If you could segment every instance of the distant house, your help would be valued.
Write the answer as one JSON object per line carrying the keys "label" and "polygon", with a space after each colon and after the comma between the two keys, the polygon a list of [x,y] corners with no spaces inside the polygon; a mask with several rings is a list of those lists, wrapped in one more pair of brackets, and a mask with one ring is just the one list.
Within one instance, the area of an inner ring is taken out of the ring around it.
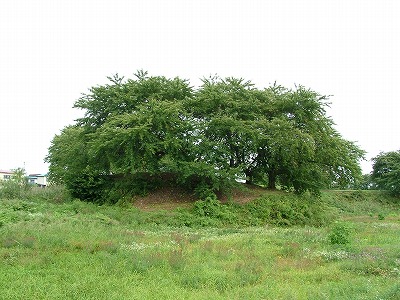
{"label": "distant house", "polygon": [[11,178],[13,174],[13,172],[12,171],[4,170],[0,170],[0,181],[3,180],[7,180],[11,179]]}
{"label": "distant house", "polygon": [[28,183],[31,184],[36,184],[37,180],[37,174],[31,174],[27,176],[28,180]]}
{"label": "distant house", "polygon": [[47,174],[32,174],[28,175],[28,183],[36,185],[40,187],[46,187],[47,185]]}

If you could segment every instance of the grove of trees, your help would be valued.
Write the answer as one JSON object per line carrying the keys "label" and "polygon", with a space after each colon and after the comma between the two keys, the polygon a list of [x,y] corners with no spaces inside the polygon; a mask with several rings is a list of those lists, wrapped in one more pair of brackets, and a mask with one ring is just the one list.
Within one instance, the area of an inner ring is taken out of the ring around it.
{"label": "grove of trees", "polygon": [[373,163],[373,170],[371,176],[371,180],[373,184],[376,188],[390,191],[393,195],[400,195],[400,150],[396,151],[386,152],[381,152],[379,155],[372,159]]}
{"label": "grove of trees", "polygon": [[178,185],[197,192],[204,190],[216,191],[231,187],[241,180],[273,189],[277,187],[301,193],[307,191],[317,193],[322,187],[352,185],[361,175],[359,161],[365,153],[355,143],[345,140],[334,127],[332,119],[325,114],[328,98],[302,86],[291,89],[275,84],[263,89],[256,88],[251,82],[241,79],[212,77],[203,79],[201,87],[193,88],[188,81],[178,78],[171,79],[161,76],[149,76],[146,72],[138,71],[133,79],[125,79],[117,75],[108,78],[110,83],[93,87],[74,103],[74,107],[84,110],[84,116],[71,125],[64,128],[52,141],[46,160],[50,163],[49,172],[52,182],[65,184],[74,196],[90,201],[115,201],[122,196],[145,191],[161,184]]}

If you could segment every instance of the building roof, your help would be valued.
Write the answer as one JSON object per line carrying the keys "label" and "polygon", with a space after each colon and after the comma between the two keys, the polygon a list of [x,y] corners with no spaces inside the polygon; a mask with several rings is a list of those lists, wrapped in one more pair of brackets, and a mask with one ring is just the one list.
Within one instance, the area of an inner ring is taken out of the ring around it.
{"label": "building roof", "polygon": [[29,174],[28,177],[45,177],[48,175],[46,174]]}
{"label": "building roof", "polygon": [[15,172],[8,170],[0,170],[0,173],[7,174],[12,174]]}

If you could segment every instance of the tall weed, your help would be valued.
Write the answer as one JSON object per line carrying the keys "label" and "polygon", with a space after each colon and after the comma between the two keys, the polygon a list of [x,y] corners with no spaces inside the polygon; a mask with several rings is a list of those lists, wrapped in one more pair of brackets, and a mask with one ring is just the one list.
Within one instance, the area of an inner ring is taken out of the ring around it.
{"label": "tall weed", "polygon": [[6,181],[0,181],[0,198],[7,199],[11,199],[24,198],[29,190],[30,190],[31,186],[27,184],[22,184],[19,182],[12,180],[8,180]]}
{"label": "tall weed", "polygon": [[243,208],[244,217],[253,225],[259,225],[267,223],[270,223],[281,226],[304,225],[321,226],[332,221],[333,216],[332,215],[324,204],[316,196],[304,196],[288,194],[283,195],[265,196],[248,203]]}
{"label": "tall weed", "polygon": [[329,236],[329,240],[332,245],[346,245],[351,243],[351,237],[352,229],[350,225],[346,223],[342,222],[336,222],[332,228],[330,233]]}

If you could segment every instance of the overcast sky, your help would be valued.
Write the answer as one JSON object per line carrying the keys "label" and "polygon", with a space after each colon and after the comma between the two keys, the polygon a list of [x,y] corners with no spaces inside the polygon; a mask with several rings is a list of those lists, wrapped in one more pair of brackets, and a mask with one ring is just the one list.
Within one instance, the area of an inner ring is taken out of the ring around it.
{"label": "overcast sky", "polygon": [[[332,1],[310,0],[257,1],[213,0],[192,1],[186,0],[170,1],[86,0],[74,1],[40,0],[14,0],[0,2],[0,170],[26,166],[27,173],[47,172],[47,166],[43,161],[52,138],[65,126],[73,123],[83,112],[72,108],[75,101],[92,86],[105,83],[106,77],[116,73],[129,77],[139,69],[147,70],[150,74],[189,79],[193,85],[199,85],[199,78],[213,74],[240,77],[253,81],[259,88],[268,86],[274,82],[290,87],[300,84],[326,95],[331,95],[331,109],[327,112],[337,124],[337,128],[344,138],[355,142],[367,152],[368,160],[382,151],[400,150],[397,115],[400,105],[398,90],[400,75],[400,0],[373,1],[362,0]],[[361,163],[365,174],[371,170],[371,161]]]}

